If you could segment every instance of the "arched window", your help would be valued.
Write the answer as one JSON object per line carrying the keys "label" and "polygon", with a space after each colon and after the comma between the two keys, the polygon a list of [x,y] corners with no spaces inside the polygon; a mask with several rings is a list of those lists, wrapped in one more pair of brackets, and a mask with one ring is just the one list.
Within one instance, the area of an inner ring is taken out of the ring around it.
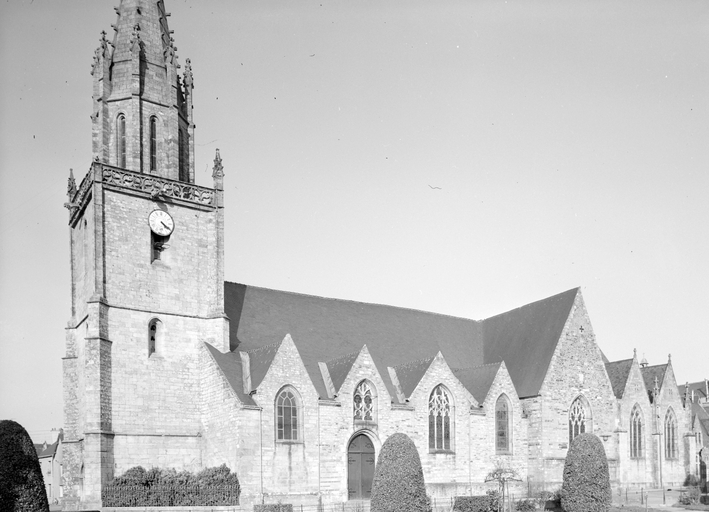
{"label": "arched window", "polygon": [[290,387],[286,387],[279,392],[276,399],[276,437],[277,441],[299,441],[300,437],[299,432],[299,400],[298,395],[294,388]]}
{"label": "arched window", "polygon": [[116,165],[122,168],[126,168],[126,120],[124,114],[119,114],[116,120]]}
{"label": "arched window", "polygon": [[451,450],[451,438],[453,410],[451,397],[449,393],[443,385],[438,385],[432,392],[429,399],[429,450]]}
{"label": "arched window", "polygon": [[511,450],[510,435],[511,428],[510,415],[511,410],[509,401],[506,395],[502,394],[497,400],[495,407],[495,425],[496,453],[509,453]]}
{"label": "arched window", "polygon": [[189,173],[188,171],[189,167],[188,160],[189,156],[189,152],[187,146],[187,136],[181,128],[178,132],[178,156],[179,178],[180,181],[187,182],[189,181]]}
{"label": "arched window", "polygon": [[569,413],[569,446],[574,438],[587,431],[587,419],[588,413],[583,398],[579,397],[574,400],[571,406]]}
{"label": "arched window", "polygon": [[671,408],[666,412],[665,423],[665,459],[678,459],[677,429],[677,423],[675,415]]}
{"label": "arched window", "polygon": [[150,157],[150,171],[154,173],[157,169],[157,118],[151,115],[149,125],[150,145],[149,149]]}
{"label": "arched window", "polygon": [[353,416],[355,421],[368,422],[376,422],[375,412],[376,413],[375,395],[373,391],[373,387],[368,381],[363,381],[356,387],[353,398]]}
{"label": "arched window", "polygon": [[154,354],[159,353],[158,351],[161,347],[162,343],[162,324],[160,320],[154,317],[148,324],[148,358]]}
{"label": "arched window", "polygon": [[631,458],[641,458],[643,455],[644,446],[643,433],[643,421],[642,412],[638,404],[636,404],[631,411],[630,422],[630,454]]}

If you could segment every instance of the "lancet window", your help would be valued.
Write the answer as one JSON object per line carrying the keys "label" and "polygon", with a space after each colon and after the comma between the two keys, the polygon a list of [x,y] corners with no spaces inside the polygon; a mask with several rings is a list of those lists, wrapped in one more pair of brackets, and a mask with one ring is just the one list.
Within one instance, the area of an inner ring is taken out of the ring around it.
{"label": "lancet window", "polygon": [[453,409],[450,394],[443,385],[438,385],[432,392],[429,399],[429,450],[451,450],[451,438]]}
{"label": "lancet window", "polygon": [[356,421],[371,422],[375,422],[375,398],[372,387],[367,381],[362,381],[356,388],[353,399],[353,416]]}
{"label": "lancet window", "polygon": [[279,441],[297,441],[300,439],[299,430],[299,399],[296,391],[290,387],[286,387],[279,392],[276,399],[276,439]]}
{"label": "lancet window", "polygon": [[630,454],[631,458],[642,458],[644,449],[643,430],[643,419],[642,412],[638,404],[636,404],[631,411],[630,422]]}
{"label": "lancet window", "polygon": [[572,404],[569,413],[569,446],[574,438],[581,434],[586,432],[587,428],[587,410],[580,396]]}
{"label": "lancet window", "polygon": [[120,114],[116,120],[116,165],[122,168],[126,168],[126,119],[124,114]]}
{"label": "lancet window", "polygon": [[510,442],[510,406],[508,398],[503,394],[497,400],[495,408],[495,425],[496,453],[507,453],[511,451]]}
{"label": "lancet window", "polygon": [[674,413],[672,409],[668,409],[665,419],[665,459],[678,459],[677,427],[677,421]]}
{"label": "lancet window", "polygon": [[157,120],[155,116],[151,116],[149,124],[150,145],[149,149],[150,157],[150,171],[154,173],[157,169]]}

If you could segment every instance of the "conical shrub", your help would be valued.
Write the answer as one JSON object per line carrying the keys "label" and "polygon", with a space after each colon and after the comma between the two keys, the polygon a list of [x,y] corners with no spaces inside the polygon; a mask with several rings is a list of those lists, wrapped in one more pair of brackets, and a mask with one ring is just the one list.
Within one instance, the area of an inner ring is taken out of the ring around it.
{"label": "conical shrub", "polygon": [[29,435],[22,426],[12,420],[1,420],[0,425],[0,510],[10,512],[49,512],[49,507],[43,477],[35,448]]}
{"label": "conical shrub", "polygon": [[426,492],[422,468],[418,452],[412,440],[406,435],[402,433],[396,433],[389,437],[382,446],[378,458],[372,485],[371,502],[371,512],[429,512],[431,508]]}
{"label": "conical shrub", "polygon": [[561,506],[567,512],[609,512],[612,498],[607,458],[603,444],[597,436],[586,432],[576,437],[571,444],[566,457],[563,475],[563,483],[561,493]]}

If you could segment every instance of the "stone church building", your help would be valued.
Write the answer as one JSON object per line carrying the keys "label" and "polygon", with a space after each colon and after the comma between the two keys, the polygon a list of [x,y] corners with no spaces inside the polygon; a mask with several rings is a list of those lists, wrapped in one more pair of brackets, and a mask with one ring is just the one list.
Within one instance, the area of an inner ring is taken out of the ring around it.
{"label": "stone church building", "polygon": [[67,511],[101,507],[101,487],[133,466],[196,470],[225,463],[240,476],[243,503],[283,501],[293,503],[339,502],[369,498],[376,457],[384,441],[395,432],[407,433],[418,447],[430,496],[444,497],[485,492],[485,476],[498,465],[517,470],[521,489],[558,488],[569,443],[579,433],[592,432],[603,440],[614,485],[651,487],[681,485],[688,473],[695,473],[698,444],[691,411],[677,385],[671,362],[651,367],[634,357],[609,363],[599,346],[578,287],[481,321],[406,309],[271,290],[224,281],[224,169],[217,149],[211,187],[194,184],[193,77],[189,59],[180,71],[162,0],[122,0],[112,42],[103,32],[93,58],[93,159],[79,187],[70,175],[67,201],[71,242],[72,305],[63,360],[65,416],[63,492]]}

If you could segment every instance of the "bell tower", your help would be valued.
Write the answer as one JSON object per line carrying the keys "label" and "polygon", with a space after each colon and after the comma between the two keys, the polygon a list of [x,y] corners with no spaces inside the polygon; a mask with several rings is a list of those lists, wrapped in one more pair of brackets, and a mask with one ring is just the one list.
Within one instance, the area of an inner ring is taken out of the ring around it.
{"label": "bell tower", "polygon": [[112,43],[102,31],[93,61],[92,163],[79,186],[70,171],[68,190],[72,296],[71,314],[66,330],[66,352],[63,361],[64,413],[64,510],[95,510],[105,505],[101,493],[114,477],[135,466],[201,470],[200,358],[205,341],[225,352],[229,350],[229,321],[224,312],[224,267],[223,165],[217,149],[210,188],[194,184],[194,127],[192,109],[193,74],[188,59],[181,74],[163,0],[122,0],[116,10],[118,16]]}

